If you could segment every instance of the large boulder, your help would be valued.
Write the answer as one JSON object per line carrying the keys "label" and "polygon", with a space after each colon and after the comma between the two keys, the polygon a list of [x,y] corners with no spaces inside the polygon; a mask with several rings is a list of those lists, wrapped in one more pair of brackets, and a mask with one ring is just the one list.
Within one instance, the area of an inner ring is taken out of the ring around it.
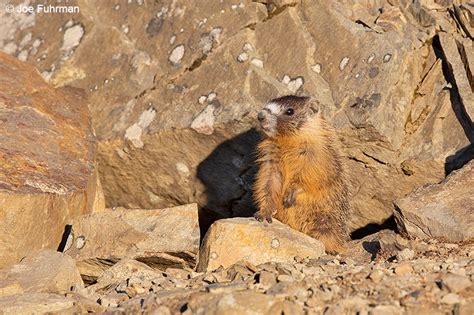
{"label": "large boulder", "polygon": [[95,139],[85,96],[75,89],[56,89],[46,83],[31,65],[25,64],[6,54],[0,52],[0,220],[0,268],[18,261],[32,250],[44,248],[57,249],[64,231],[64,226],[76,216],[104,209],[104,201],[97,171]]}
{"label": "large boulder", "polygon": [[29,293],[53,293],[64,294],[70,292],[75,288],[77,289],[82,287],[83,283],[75,262],[71,257],[60,252],[49,250],[43,250],[29,255],[19,263],[12,266],[4,270],[0,271],[0,296],[11,295],[24,292]]}
{"label": "large boulder", "polygon": [[34,314],[57,313],[73,313],[74,300],[63,296],[63,295],[47,293],[26,293],[24,294],[0,297],[0,313],[5,314]]}
{"label": "large boulder", "polygon": [[396,201],[396,207],[395,216],[398,228],[403,233],[409,237],[416,237],[422,239],[427,239],[436,238],[451,242],[466,242],[474,240],[474,159],[461,169],[450,174],[442,183],[423,187],[416,190],[405,197]]}
{"label": "large boulder", "polygon": [[191,268],[195,266],[199,247],[200,235],[197,204],[191,204],[183,206],[158,210],[126,209],[120,208],[87,215],[77,218],[73,223],[68,237],[64,247],[64,252],[74,258],[84,279],[93,282],[108,268],[123,258],[133,258],[154,268],[164,270],[168,267]]}
{"label": "large boulder", "polygon": [[117,5],[87,0],[77,0],[81,13],[69,14],[20,16],[4,14],[5,31],[0,40],[0,48],[37,66],[45,78],[57,86],[68,84],[86,89],[90,97],[94,125],[97,131],[101,179],[108,184],[103,188],[109,206],[156,208],[194,202],[223,216],[245,215],[254,212],[251,190],[255,169],[253,153],[259,138],[254,129],[256,112],[270,98],[289,93],[310,94],[318,99],[327,118],[339,131],[353,198],[354,214],[350,223],[354,229],[373,223],[382,223],[392,215],[394,199],[401,197],[420,185],[439,182],[462,155],[472,133],[460,119],[457,91],[448,89],[435,34],[440,29],[450,35],[456,31],[456,23],[447,11],[448,1],[432,6],[432,2],[339,0],[335,1],[241,1],[239,5],[229,0],[196,4],[189,0],[168,0],[144,4],[140,1]]}
{"label": "large boulder", "polygon": [[307,235],[292,229],[276,220],[274,220],[272,224],[262,223],[252,218],[233,218],[215,221],[209,229],[203,241],[199,257],[198,271],[213,271],[221,266],[226,268],[240,261],[246,261],[256,265],[268,262],[293,262],[295,257],[306,258],[318,258],[324,254],[324,245],[319,241]]}

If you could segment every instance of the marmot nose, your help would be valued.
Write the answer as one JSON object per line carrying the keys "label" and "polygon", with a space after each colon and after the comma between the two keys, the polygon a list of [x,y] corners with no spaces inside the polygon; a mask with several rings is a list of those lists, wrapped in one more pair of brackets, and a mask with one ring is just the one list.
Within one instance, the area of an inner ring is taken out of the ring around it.
{"label": "marmot nose", "polygon": [[265,116],[264,112],[262,111],[258,113],[257,118],[260,122],[264,120]]}

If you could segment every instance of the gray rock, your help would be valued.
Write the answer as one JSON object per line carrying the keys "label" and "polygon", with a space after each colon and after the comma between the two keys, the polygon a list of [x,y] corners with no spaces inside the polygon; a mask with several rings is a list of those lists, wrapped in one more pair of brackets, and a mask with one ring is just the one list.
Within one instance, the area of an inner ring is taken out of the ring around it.
{"label": "gray rock", "polygon": [[409,237],[417,237],[422,239],[433,238],[438,238],[453,242],[468,241],[474,239],[474,161],[471,161],[461,169],[454,172],[447,177],[442,183],[420,188],[403,198],[396,201],[396,211],[394,212],[398,228],[403,233]]}
{"label": "gray rock", "polygon": [[156,210],[133,210],[125,209],[107,210],[103,212],[84,216],[77,219],[72,226],[72,232],[69,237],[71,245],[65,252],[74,258],[82,275],[93,281],[105,270],[122,258],[131,258],[144,263],[154,268],[163,270],[169,267],[191,268],[195,266],[199,245],[200,235],[198,219],[198,209],[195,203],[178,207]]}

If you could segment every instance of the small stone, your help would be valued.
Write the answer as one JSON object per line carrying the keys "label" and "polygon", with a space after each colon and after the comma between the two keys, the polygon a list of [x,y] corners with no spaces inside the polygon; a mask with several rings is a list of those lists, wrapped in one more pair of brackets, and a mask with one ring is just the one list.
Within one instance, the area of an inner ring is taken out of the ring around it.
{"label": "small stone", "polygon": [[407,262],[403,262],[396,266],[395,269],[395,274],[400,275],[404,275],[412,273],[413,269],[411,265]]}
{"label": "small stone", "polygon": [[446,286],[446,287],[450,292],[454,292],[455,293],[460,292],[467,288],[471,286],[472,284],[469,278],[470,277],[455,274],[451,273],[450,273],[443,275],[441,279],[442,281],[443,287]]}
{"label": "small stone", "polygon": [[121,303],[129,299],[129,297],[124,293],[118,293],[114,292],[104,296],[99,299],[99,303],[103,306],[108,307],[116,307],[120,305],[120,303]]}
{"label": "small stone", "polygon": [[277,279],[279,283],[280,282],[293,282],[294,280],[294,278],[290,275],[286,275],[282,274],[284,275],[278,275]]}
{"label": "small stone", "polygon": [[374,270],[370,273],[369,278],[375,283],[380,283],[383,278],[384,278],[384,274],[382,270],[377,270],[379,269],[375,270]]}
{"label": "small stone", "polygon": [[454,304],[460,303],[461,301],[460,297],[455,293],[448,293],[441,298],[440,302],[443,304],[453,305]]}
{"label": "small stone", "polygon": [[388,305],[379,305],[370,310],[369,314],[372,315],[400,315],[404,313],[402,308],[398,307],[400,306]]}
{"label": "small stone", "polygon": [[413,259],[415,254],[414,250],[407,248],[405,248],[397,253],[396,257],[399,262],[407,260],[409,260]]}
{"label": "small stone", "polygon": [[189,272],[183,269],[175,268],[168,268],[164,271],[167,276],[171,276],[173,278],[182,280],[184,279],[188,279],[189,277]]}
{"label": "small stone", "polygon": [[206,287],[207,292],[215,294],[227,293],[237,291],[242,291],[247,289],[246,285],[242,283],[233,283],[229,284],[210,284],[210,285]]}
{"label": "small stone", "polygon": [[258,283],[265,289],[267,289],[274,285],[277,281],[276,276],[274,273],[267,271],[261,271],[258,275]]}

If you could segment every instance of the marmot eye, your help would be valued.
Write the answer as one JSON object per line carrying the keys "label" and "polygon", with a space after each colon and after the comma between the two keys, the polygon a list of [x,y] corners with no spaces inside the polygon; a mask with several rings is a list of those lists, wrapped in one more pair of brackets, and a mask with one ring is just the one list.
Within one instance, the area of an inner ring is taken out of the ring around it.
{"label": "marmot eye", "polygon": [[286,111],[286,115],[289,115],[290,116],[294,114],[294,109],[292,108],[288,108]]}

